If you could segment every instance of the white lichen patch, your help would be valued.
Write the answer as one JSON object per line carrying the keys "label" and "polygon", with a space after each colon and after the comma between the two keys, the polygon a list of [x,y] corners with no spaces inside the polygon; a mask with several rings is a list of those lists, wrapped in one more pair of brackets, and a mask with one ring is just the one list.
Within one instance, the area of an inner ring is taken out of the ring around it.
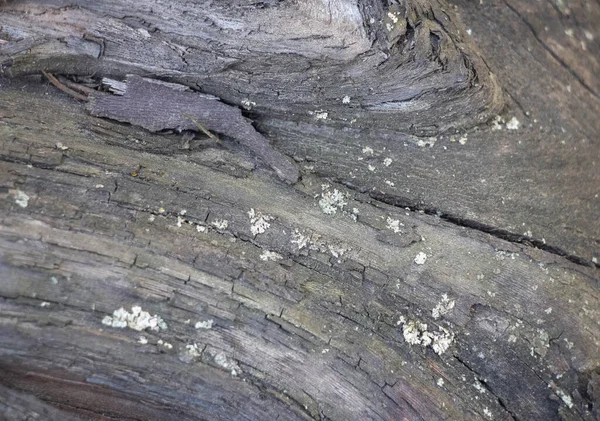
{"label": "white lichen patch", "polygon": [[494,419],[493,418],[491,411],[487,408],[489,407],[485,407],[483,411],[484,415],[490,419]]}
{"label": "white lichen patch", "polygon": [[264,250],[262,254],[259,256],[261,260],[266,261],[275,261],[283,259],[283,256],[282,256],[278,253],[272,251],[266,250]]}
{"label": "white lichen patch", "polygon": [[433,334],[433,341],[432,347],[434,351],[439,355],[443,353],[449,348],[452,343],[454,336],[450,332],[443,328],[441,328],[442,330],[441,332],[437,332]]}
{"label": "white lichen patch", "polygon": [[508,252],[502,250],[498,250],[495,255],[495,259],[500,261],[504,260],[508,258],[515,260],[518,256],[519,258],[519,253],[509,252]]}
{"label": "white lichen patch", "polygon": [[236,362],[230,359],[222,352],[218,352],[213,354],[213,358],[215,363],[219,366],[225,369],[230,371],[232,376],[235,376],[241,371],[239,367]]}
{"label": "white lichen patch", "polygon": [[140,336],[137,342],[143,345],[144,345],[148,343],[148,339],[144,336]]}
{"label": "white lichen patch", "polygon": [[[338,209],[342,210],[347,203],[345,200],[344,194],[334,188],[333,192],[327,190],[321,193],[321,198],[319,201],[319,205],[324,213],[330,215],[336,214]],[[328,185],[326,188],[329,189]]]}
{"label": "white lichen patch", "polygon": [[20,190],[11,190],[12,195],[13,193],[15,203],[19,206],[23,208],[25,208],[28,206],[28,202],[30,198],[27,194]]}
{"label": "white lichen patch", "polygon": [[184,218],[182,218],[182,217],[178,215],[177,218],[176,226],[179,227],[181,227],[183,222],[185,222]]}
{"label": "white lichen patch", "polygon": [[45,302],[45,301],[41,303],[40,306],[40,307],[44,308],[45,307],[49,307],[50,305],[50,303],[49,302]]}
{"label": "white lichen patch", "polygon": [[369,146],[365,146],[362,150],[362,153],[367,155],[371,155],[371,157],[374,153],[374,150],[370,147]]}
{"label": "white lichen patch", "polygon": [[495,131],[502,130],[505,120],[500,116],[496,116],[492,121],[492,131]]}
{"label": "white lichen patch", "polygon": [[395,233],[400,233],[401,235],[401,230],[400,226],[404,226],[405,225],[398,220],[396,220],[389,217],[388,217],[386,223],[387,221],[387,228],[391,230]]}
{"label": "white lichen patch", "polygon": [[391,12],[388,12],[387,15],[394,24],[398,23],[398,17],[395,13]]}
{"label": "white lichen patch", "polygon": [[228,221],[227,220],[219,219],[212,222],[212,226],[213,226],[218,229],[223,230],[227,229],[228,225]]}
{"label": "white lichen patch", "polygon": [[156,315],[151,315],[147,312],[142,310],[141,306],[133,306],[130,313],[122,307],[114,311],[112,316],[105,316],[102,321],[102,324],[116,328],[123,328],[128,327],[139,332],[147,329],[157,332],[161,330],[166,330],[168,326],[160,316]]}
{"label": "white lichen patch", "polygon": [[468,139],[468,136],[466,135],[464,135],[460,137],[458,141],[460,145],[465,145]]}
{"label": "white lichen patch", "polygon": [[392,164],[393,160],[391,158],[387,157],[388,158],[385,158],[383,162],[384,166],[388,167]]}
{"label": "white lichen patch", "polygon": [[506,128],[509,130],[516,130],[519,128],[520,124],[519,120],[515,117],[512,117],[506,124]]}
{"label": "white lichen patch", "polygon": [[449,312],[454,308],[455,304],[455,300],[450,300],[447,294],[443,294],[441,300],[432,310],[432,315],[434,319],[437,319],[443,315],[447,314]]}
{"label": "white lichen patch", "polygon": [[213,327],[214,321],[213,319],[209,319],[211,320],[203,321],[199,321],[194,324],[195,329],[210,329]]}
{"label": "white lichen patch", "polygon": [[444,382],[443,378],[439,377],[436,383],[439,387],[443,387],[444,386]]}
{"label": "white lichen patch", "polygon": [[251,101],[247,98],[246,98],[241,101],[241,106],[247,110],[251,110],[254,106],[258,105],[255,103],[257,102]]}
{"label": "white lichen patch", "polygon": [[157,345],[160,346],[164,347],[164,348],[169,350],[173,348],[173,346],[171,343],[164,341],[161,339],[160,338],[157,342]]}
{"label": "white lichen patch", "polygon": [[418,265],[422,265],[426,262],[427,258],[427,255],[423,252],[419,252],[414,259],[414,263]]}
{"label": "white lichen patch", "polygon": [[328,117],[328,112],[324,110],[317,110],[313,112],[309,112],[309,113],[314,115],[317,120],[326,120]]}
{"label": "white lichen patch", "polygon": [[293,233],[291,235],[291,243],[297,245],[298,249],[299,250],[300,250],[308,246],[310,241],[310,237],[301,233],[296,229],[295,229]]}
{"label": "white lichen patch", "polygon": [[562,390],[558,388],[556,388],[555,392],[560,398],[567,406],[568,408],[572,408],[573,406],[573,401],[571,396]]}
{"label": "white lichen patch", "polygon": [[252,207],[248,213],[250,219],[251,225],[250,230],[254,236],[264,233],[270,226],[269,221],[273,220],[274,218],[268,215],[264,215],[260,212],[256,212]]}
{"label": "white lichen patch", "polygon": [[391,181],[386,179],[384,182],[388,185],[392,187],[396,186],[395,185],[394,182]]}
{"label": "white lichen patch", "polygon": [[429,332],[427,324],[417,321],[411,321],[405,322],[402,317],[397,324],[403,325],[403,334],[405,341],[411,345],[419,345],[425,347],[430,347],[439,355],[443,354],[450,346],[454,339],[454,335],[442,326],[438,332]]}
{"label": "white lichen patch", "polygon": [[342,98],[342,103],[345,104],[349,104],[351,100],[350,96],[347,95]]}
{"label": "white lichen patch", "polygon": [[185,348],[185,352],[188,356],[193,358],[197,358],[201,357],[202,351],[202,349],[195,343],[191,344],[187,344]]}
{"label": "white lichen patch", "polygon": [[196,225],[196,228],[197,232],[204,232],[206,231],[206,227],[201,225]]}
{"label": "white lichen patch", "polygon": [[374,172],[376,169],[376,167],[370,164],[368,164],[368,170],[372,172]]}
{"label": "white lichen patch", "polygon": [[481,394],[483,394],[487,391],[486,390],[483,386],[479,380],[477,380],[473,383],[473,387]]}
{"label": "white lichen patch", "polygon": [[418,139],[416,142],[417,146],[424,148],[425,147],[433,147],[437,140],[437,137],[428,137],[430,138]]}
{"label": "white lichen patch", "polygon": [[56,146],[57,149],[62,150],[64,151],[69,149],[68,147],[63,145],[61,142],[57,142],[55,146]]}
{"label": "white lichen patch", "polygon": [[338,258],[342,257],[344,253],[345,253],[349,250],[348,249],[340,246],[332,245],[327,245],[328,249],[332,255],[333,257]]}

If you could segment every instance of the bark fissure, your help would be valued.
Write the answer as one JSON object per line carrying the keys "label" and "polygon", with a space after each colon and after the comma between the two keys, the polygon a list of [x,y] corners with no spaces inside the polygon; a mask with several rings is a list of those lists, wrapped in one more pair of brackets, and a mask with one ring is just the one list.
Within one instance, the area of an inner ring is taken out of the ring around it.
{"label": "bark fissure", "polygon": [[[533,247],[555,255],[563,257],[576,264],[593,268],[600,269],[600,263],[594,263],[576,255],[570,254],[559,247],[547,244],[543,241],[509,231],[498,227],[494,227],[483,223],[452,214],[442,210],[416,203],[413,200],[376,192],[369,192],[370,197],[383,203],[414,212],[422,212],[426,214],[435,216],[454,225],[475,230],[515,244],[521,244],[527,247]],[[354,185],[340,181],[340,183],[351,189],[356,190]]]}

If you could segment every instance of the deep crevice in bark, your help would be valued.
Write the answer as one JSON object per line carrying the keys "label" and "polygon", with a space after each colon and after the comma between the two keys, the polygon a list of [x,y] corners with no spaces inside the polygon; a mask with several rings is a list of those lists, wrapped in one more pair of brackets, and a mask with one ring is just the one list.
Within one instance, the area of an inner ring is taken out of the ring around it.
{"label": "deep crevice in bark", "polygon": [[[595,268],[600,268],[600,264],[591,262],[578,256],[570,254],[559,247],[547,244],[540,240],[534,239],[521,234],[514,233],[503,229],[491,226],[442,211],[438,209],[418,204],[409,199],[376,192],[369,192],[370,197],[387,204],[409,210],[415,212],[422,212],[429,215],[433,215],[458,226],[468,228],[488,234],[500,239],[514,243],[536,248],[565,258],[572,262],[583,266]],[[342,182],[347,187],[355,189],[355,187]]]}

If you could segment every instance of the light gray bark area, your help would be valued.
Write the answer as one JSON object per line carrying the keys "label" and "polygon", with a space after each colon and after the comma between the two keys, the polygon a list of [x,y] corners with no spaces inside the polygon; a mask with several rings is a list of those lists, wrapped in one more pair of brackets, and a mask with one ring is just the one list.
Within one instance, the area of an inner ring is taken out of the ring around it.
{"label": "light gray bark area", "polygon": [[[554,3],[532,6],[525,2],[460,2],[457,9],[443,2],[414,1],[403,7],[379,2],[329,2],[332,8],[321,10],[322,2],[204,3],[105,3],[16,2],[1,6],[1,36],[12,41],[0,46],[4,78],[0,83],[0,415],[8,419],[179,420],[353,419],[596,420],[600,387],[600,304],[598,267],[590,262],[598,253],[598,84],[589,69],[596,69],[598,45],[584,31],[598,37],[599,4],[586,1],[587,11]],[[222,144],[183,132],[152,133],[140,127],[91,116],[84,106],[40,79],[39,70],[75,75],[77,79],[134,74],[186,85],[242,109],[277,152],[295,160],[302,177],[294,186],[281,182],[256,152],[226,135]],[[165,321],[167,329],[139,331],[102,324],[121,306],[130,313],[136,305]],[[583,48],[577,37],[587,40],[585,51],[570,55],[565,48]],[[512,116],[521,122],[515,131],[506,127]],[[500,111],[500,130],[490,119]],[[553,29],[553,37],[544,34],[544,23]]]}

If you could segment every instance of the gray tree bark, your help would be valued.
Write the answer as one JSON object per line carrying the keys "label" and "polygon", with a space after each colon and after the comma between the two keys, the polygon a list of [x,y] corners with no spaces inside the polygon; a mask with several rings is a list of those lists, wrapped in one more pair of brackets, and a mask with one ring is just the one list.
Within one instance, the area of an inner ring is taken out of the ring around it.
{"label": "gray tree bark", "polygon": [[51,0],[0,3],[0,415],[1,419],[179,420],[224,419],[416,420],[421,419],[598,420],[600,389],[600,191],[600,79],[600,4],[591,0],[531,2],[516,0],[457,1],[413,0],[205,1],[91,2]]}

